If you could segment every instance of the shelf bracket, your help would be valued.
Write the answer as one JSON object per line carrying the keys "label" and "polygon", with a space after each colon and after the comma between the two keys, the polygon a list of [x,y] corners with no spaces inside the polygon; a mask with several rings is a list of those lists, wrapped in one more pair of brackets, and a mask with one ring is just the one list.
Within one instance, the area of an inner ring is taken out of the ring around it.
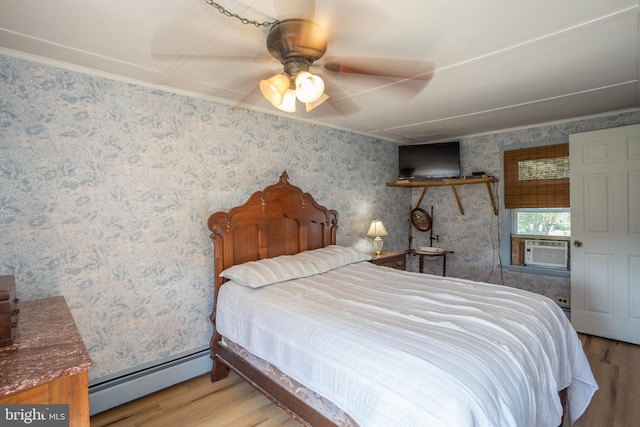
{"label": "shelf bracket", "polygon": [[427,192],[428,188],[429,187],[425,186],[418,201],[416,205],[416,208],[419,208]]}
{"label": "shelf bracket", "polygon": [[451,186],[452,190],[453,193],[459,208],[461,215],[464,215],[464,209],[463,209],[459,195],[457,191],[457,187],[456,186],[452,184]]}
{"label": "shelf bracket", "polygon": [[492,205],[494,213],[497,217],[498,213],[498,207],[496,203],[496,199],[494,195],[490,181],[487,181],[486,184],[489,195]]}

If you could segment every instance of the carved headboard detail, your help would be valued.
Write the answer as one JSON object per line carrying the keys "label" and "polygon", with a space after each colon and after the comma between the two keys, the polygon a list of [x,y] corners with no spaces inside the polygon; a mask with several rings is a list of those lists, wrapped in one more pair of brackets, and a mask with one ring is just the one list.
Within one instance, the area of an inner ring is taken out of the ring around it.
{"label": "carved headboard detail", "polygon": [[219,273],[230,266],[251,261],[283,255],[290,255],[307,250],[323,247],[336,243],[336,235],[338,227],[338,213],[334,210],[330,210],[318,204],[310,194],[289,183],[286,171],[284,171],[276,184],[267,187],[263,190],[255,192],[245,204],[233,208],[226,212],[216,212],[208,217],[208,227],[211,232],[210,236],[213,241],[216,291],[223,282],[222,278],[218,277]]}

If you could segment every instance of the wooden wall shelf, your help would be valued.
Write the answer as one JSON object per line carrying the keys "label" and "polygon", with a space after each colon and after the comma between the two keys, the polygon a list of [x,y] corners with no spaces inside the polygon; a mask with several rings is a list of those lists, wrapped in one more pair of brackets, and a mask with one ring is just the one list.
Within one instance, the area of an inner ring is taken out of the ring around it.
{"label": "wooden wall shelf", "polygon": [[464,215],[464,210],[456,186],[461,185],[486,184],[487,189],[492,205],[495,216],[498,215],[498,208],[493,190],[491,184],[500,181],[496,178],[492,177],[480,177],[482,178],[458,179],[446,179],[438,181],[402,181],[386,183],[386,186],[395,187],[423,188],[423,190],[416,207],[419,207],[429,187],[436,187],[449,186],[452,190],[459,208],[462,215]]}

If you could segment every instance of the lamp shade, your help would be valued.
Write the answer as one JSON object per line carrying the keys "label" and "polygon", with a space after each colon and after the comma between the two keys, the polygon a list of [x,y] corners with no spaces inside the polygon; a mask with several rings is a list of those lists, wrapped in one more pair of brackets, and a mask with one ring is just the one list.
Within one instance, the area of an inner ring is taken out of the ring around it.
{"label": "lamp shade", "polygon": [[275,106],[282,104],[286,93],[289,90],[290,82],[289,76],[281,72],[268,79],[261,81],[259,85],[261,91],[264,97],[268,100]]}
{"label": "lamp shade", "polygon": [[367,234],[367,236],[373,236],[377,237],[382,236],[387,236],[388,234],[381,220],[373,220]]}
{"label": "lamp shade", "polygon": [[285,92],[282,102],[278,105],[274,104],[277,108],[283,111],[288,112],[296,112],[296,92],[292,89],[290,89]]}
{"label": "lamp shade", "polygon": [[296,91],[296,95],[299,100],[304,103],[311,103],[320,98],[324,91],[324,81],[319,77],[305,71],[302,71],[297,74],[295,82]]}

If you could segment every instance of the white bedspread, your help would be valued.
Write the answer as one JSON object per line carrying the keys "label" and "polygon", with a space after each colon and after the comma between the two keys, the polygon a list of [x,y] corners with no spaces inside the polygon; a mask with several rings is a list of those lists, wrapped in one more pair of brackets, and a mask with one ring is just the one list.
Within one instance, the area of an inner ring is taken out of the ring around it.
{"label": "white bedspread", "polygon": [[221,288],[217,305],[217,328],[221,334],[278,367],[285,373],[331,400],[363,427],[404,426],[482,427],[557,427],[562,413],[557,391],[567,387],[571,422],[578,418],[586,408],[597,386],[576,333],[561,310],[553,301],[539,295],[508,287],[415,273],[408,273],[361,261],[323,274],[254,289],[243,287],[230,282]]}

